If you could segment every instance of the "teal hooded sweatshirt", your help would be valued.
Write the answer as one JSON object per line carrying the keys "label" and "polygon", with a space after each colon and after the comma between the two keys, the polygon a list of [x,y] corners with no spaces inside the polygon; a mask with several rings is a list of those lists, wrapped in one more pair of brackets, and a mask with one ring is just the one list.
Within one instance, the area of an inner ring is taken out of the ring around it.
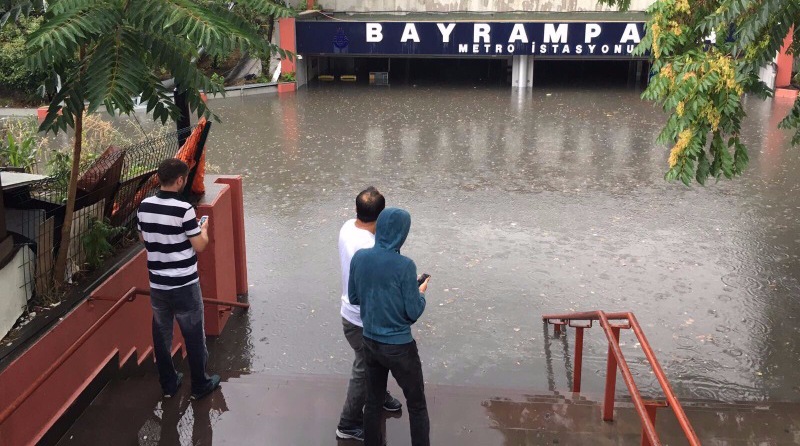
{"label": "teal hooded sweatshirt", "polygon": [[374,247],[357,251],[351,261],[348,290],[350,302],[354,305],[360,305],[360,312],[363,323],[363,336],[375,341],[387,344],[404,344],[412,342],[411,327],[423,313],[426,305],[425,295],[419,291],[416,267],[412,260],[400,254],[400,250],[408,235],[411,223],[410,214],[405,210],[394,208],[387,208],[381,212],[376,224],[376,238]]}

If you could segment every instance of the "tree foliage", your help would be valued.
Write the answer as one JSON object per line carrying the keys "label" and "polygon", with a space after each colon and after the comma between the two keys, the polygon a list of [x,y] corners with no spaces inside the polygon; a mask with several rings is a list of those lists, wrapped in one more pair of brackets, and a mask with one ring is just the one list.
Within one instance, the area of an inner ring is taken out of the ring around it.
{"label": "tree foliage", "polygon": [[[790,54],[800,54],[800,2],[796,0],[658,0],[649,7],[646,34],[636,51],[640,55],[649,53],[652,63],[652,78],[642,97],[660,104],[668,114],[667,122],[657,142],[672,145],[666,179],[679,180],[688,185],[693,179],[703,185],[709,177],[729,179],[741,174],[748,164],[747,148],[740,138],[741,124],[746,115],[742,102],[744,93],[767,98],[771,93],[758,78],[759,70],[773,60],[793,26],[793,43],[789,49]],[[800,144],[800,98],[779,126],[794,131],[792,144]],[[626,9],[630,0],[600,0],[601,3]]]}
{"label": "tree foliage", "polygon": [[36,17],[26,18],[21,18],[13,23],[7,22],[6,26],[0,27],[0,90],[4,90],[21,92],[28,96],[33,96],[39,86],[47,75],[41,72],[33,72],[27,67],[25,62],[27,56],[25,44],[28,35],[36,31],[41,22],[41,18]]}
{"label": "tree foliage", "polygon": [[[133,98],[140,95],[155,119],[165,122],[169,119],[177,119],[181,113],[172,100],[172,91],[164,85],[154,73],[163,68],[172,74],[179,89],[186,93],[190,111],[207,116],[212,116],[201,98],[201,91],[212,93],[222,92],[222,88],[201,72],[193,62],[198,57],[200,49],[211,56],[228,54],[233,50],[287,54],[259,36],[257,30],[237,12],[244,9],[228,8],[223,2],[180,0],[57,0],[50,3],[43,25],[28,39],[29,57],[28,61],[30,68],[53,73],[46,86],[54,95],[41,129],[56,131],[75,126],[74,117],[81,114],[85,104],[89,114],[102,107],[111,114],[132,112],[134,105]],[[238,2],[252,11],[279,17],[293,15],[292,10],[267,0],[243,0]],[[82,47],[85,51],[83,57],[74,58]],[[63,85],[56,91],[57,76]]]}
{"label": "tree foliage", "polygon": [[27,16],[36,10],[42,11],[44,7],[44,0],[0,0],[0,28],[10,20],[15,22],[22,18]]}
{"label": "tree foliage", "polygon": [[[28,67],[32,70],[50,73],[44,87],[52,99],[40,128],[44,131],[74,129],[75,133],[64,220],[61,230],[63,240],[68,240],[71,232],[83,140],[83,122],[85,112],[91,114],[102,107],[112,116],[118,113],[128,114],[134,110],[134,98],[138,96],[147,104],[147,110],[155,119],[163,121],[187,118],[173,99],[173,88],[165,85],[156,74],[166,70],[172,75],[178,95],[184,98],[190,111],[207,116],[213,116],[202,99],[201,92],[224,93],[224,89],[199,70],[195,64],[201,52],[213,57],[228,54],[234,50],[259,54],[275,52],[286,58],[292,56],[259,36],[258,31],[239,11],[247,10],[275,17],[286,17],[294,14],[293,10],[269,0],[238,0],[244,8],[231,8],[232,3],[219,0],[52,0],[45,3],[37,0],[0,0],[0,12],[6,20],[45,10],[43,23],[27,39]],[[65,277],[67,249],[59,249],[54,269],[56,284],[61,284]]]}

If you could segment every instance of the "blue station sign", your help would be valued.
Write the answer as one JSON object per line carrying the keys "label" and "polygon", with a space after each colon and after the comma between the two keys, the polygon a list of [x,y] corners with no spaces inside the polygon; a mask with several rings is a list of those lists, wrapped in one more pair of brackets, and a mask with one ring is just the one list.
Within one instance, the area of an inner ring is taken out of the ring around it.
{"label": "blue station sign", "polygon": [[552,58],[620,58],[631,57],[634,49],[644,35],[644,22],[638,22],[470,22],[399,22],[297,21],[296,26],[297,52],[301,54],[354,55],[399,55],[481,57],[496,56],[530,55]]}

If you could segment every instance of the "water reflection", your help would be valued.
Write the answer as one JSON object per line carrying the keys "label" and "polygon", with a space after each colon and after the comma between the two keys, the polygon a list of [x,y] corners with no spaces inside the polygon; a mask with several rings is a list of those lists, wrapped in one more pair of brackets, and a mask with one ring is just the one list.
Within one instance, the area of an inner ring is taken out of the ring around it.
{"label": "water reflection", "polygon": [[[522,93],[496,88],[402,88],[380,89],[336,87],[306,90],[279,100],[273,95],[211,102],[224,121],[210,133],[210,161],[225,173],[244,173],[251,302],[252,370],[286,373],[346,373],[350,357],[338,327],[338,265],[335,253],[337,228],[352,215],[352,196],[371,183],[383,191],[390,205],[410,208],[414,225],[406,251],[434,278],[428,311],[416,330],[427,377],[433,382],[490,386],[500,384],[550,389],[538,316],[543,313],[595,309],[635,311],[680,396],[731,399],[800,399],[791,383],[800,381],[796,343],[800,241],[796,235],[800,158],[776,123],[790,105],[747,99],[748,118],[741,133],[751,148],[751,168],[742,179],[702,188],[667,184],[662,180],[668,150],[654,143],[664,120],[659,111],[629,90],[536,89]],[[587,334],[584,362],[584,389],[602,389],[606,345],[601,332]],[[623,334],[623,348],[641,388],[654,394],[658,388],[634,341]],[[553,375],[564,373],[563,354],[553,351]]]}
{"label": "water reflection", "polygon": [[[184,445],[200,446],[213,444],[214,434],[214,424],[228,409],[222,392],[217,392],[207,398],[195,403],[190,402],[187,394],[177,401],[165,400],[157,404],[151,418],[144,422],[138,433],[139,445],[154,445],[165,446]],[[135,422],[135,420],[128,420],[128,422]]]}

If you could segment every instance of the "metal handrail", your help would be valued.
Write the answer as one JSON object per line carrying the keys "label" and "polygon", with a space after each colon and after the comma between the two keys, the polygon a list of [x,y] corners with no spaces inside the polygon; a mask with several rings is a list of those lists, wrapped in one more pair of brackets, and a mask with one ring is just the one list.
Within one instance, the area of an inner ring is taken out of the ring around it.
{"label": "metal handrail", "polygon": [[[137,295],[142,296],[150,296],[149,290],[143,290],[132,286],[124,295],[117,299],[102,297],[91,297],[90,300],[114,301],[115,303],[85,332],[63,353],[55,360],[45,372],[41,375],[21,394],[7,407],[0,414],[0,424],[4,423],[30,396],[54,374],[56,370],[60,367],[97,331],[127,302],[134,300]],[[233,302],[204,298],[202,302],[210,304],[244,308],[249,308],[249,303]]]}
{"label": "metal handrail", "polygon": [[[573,385],[573,392],[580,392],[583,339],[583,329],[591,327],[591,321],[599,321],[609,343],[605,395],[603,411],[603,420],[612,421],[615,398],[616,370],[618,365],[633,402],[636,411],[642,423],[642,445],[661,445],[654,425],[656,404],[647,403],[643,400],[619,345],[619,337],[620,329],[632,328],[666,397],[667,405],[671,407],[690,445],[697,446],[701,444],[683,409],[673,391],[639,323],[631,312],[606,313],[602,311],[592,311],[563,314],[542,315],[544,323],[554,325],[558,334],[562,325],[571,326],[576,329],[575,362]],[[573,325],[571,321],[590,321],[586,326]],[[609,323],[613,320],[623,320],[628,323],[622,325]]]}

